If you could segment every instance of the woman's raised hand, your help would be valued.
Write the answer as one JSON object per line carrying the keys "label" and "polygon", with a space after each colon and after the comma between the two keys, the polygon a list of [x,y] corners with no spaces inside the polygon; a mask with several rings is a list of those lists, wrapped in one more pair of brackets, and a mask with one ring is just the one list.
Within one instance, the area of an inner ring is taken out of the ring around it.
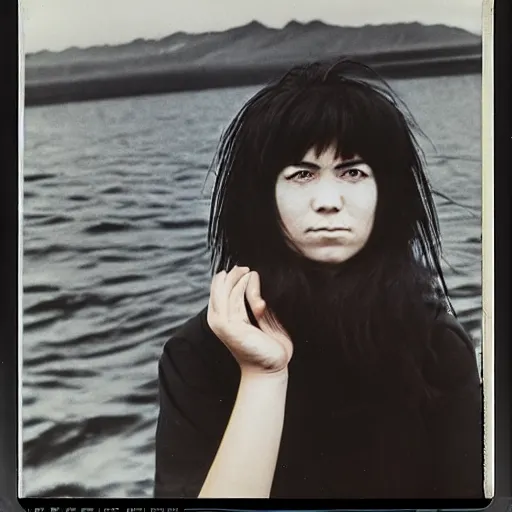
{"label": "woman's raised hand", "polygon": [[[242,371],[249,371],[263,373],[273,373],[286,370],[293,353],[293,344],[283,328],[269,310],[261,296],[259,274],[246,267],[235,267],[228,273],[223,271],[214,276],[212,283],[207,318],[209,326],[217,336],[227,347],[240,365]],[[251,309],[258,326],[251,325],[245,303],[245,297]]]}

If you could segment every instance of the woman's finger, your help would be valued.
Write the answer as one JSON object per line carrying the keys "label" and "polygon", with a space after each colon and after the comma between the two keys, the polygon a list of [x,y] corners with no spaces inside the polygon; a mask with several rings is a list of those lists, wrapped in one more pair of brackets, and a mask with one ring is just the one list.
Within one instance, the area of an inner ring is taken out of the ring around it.
{"label": "woman's finger", "polygon": [[244,298],[247,286],[250,279],[250,273],[247,273],[243,276],[242,276],[232,290],[229,297],[229,316],[231,317],[236,316],[236,319],[246,322],[249,322],[249,319],[245,304]]}
{"label": "woman's finger", "polygon": [[249,267],[242,267],[234,266],[231,271],[227,275],[224,283],[226,290],[227,297],[229,296],[232,290],[241,278],[249,272]]}
{"label": "woman's finger", "polygon": [[233,287],[244,274],[250,270],[245,267],[240,267],[234,266],[228,274],[224,271],[219,273],[215,283],[215,288],[212,287],[211,294],[214,311],[220,314],[228,314],[229,296]]}
{"label": "woman's finger", "polygon": [[222,292],[224,284],[227,274],[225,271],[221,271],[214,276],[212,280],[210,288],[209,309],[210,310],[217,313],[221,311],[222,303]]}
{"label": "woman's finger", "polygon": [[266,304],[261,295],[261,287],[259,274],[256,272],[251,272],[249,280],[246,291],[246,297],[253,314],[258,324],[263,317],[266,309]]}

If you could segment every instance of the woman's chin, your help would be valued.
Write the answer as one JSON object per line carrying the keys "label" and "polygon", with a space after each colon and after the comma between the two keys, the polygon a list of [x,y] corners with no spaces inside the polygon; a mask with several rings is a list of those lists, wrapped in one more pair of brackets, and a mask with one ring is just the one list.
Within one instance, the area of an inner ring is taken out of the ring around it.
{"label": "woman's chin", "polygon": [[305,255],[309,260],[319,263],[329,264],[334,265],[341,264],[347,261],[355,255],[356,251],[347,250],[347,248],[333,248],[329,247],[327,248],[321,248],[306,252]]}

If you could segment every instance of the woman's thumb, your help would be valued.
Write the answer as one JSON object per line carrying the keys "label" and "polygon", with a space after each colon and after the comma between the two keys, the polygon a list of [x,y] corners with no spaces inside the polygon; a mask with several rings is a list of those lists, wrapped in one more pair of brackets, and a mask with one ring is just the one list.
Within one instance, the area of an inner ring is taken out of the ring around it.
{"label": "woman's thumb", "polygon": [[246,297],[250,307],[255,319],[259,326],[260,320],[264,317],[266,309],[266,304],[261,295],[261,290],[260,279],[258,273],[253,271],[250,275],[246,290]]}

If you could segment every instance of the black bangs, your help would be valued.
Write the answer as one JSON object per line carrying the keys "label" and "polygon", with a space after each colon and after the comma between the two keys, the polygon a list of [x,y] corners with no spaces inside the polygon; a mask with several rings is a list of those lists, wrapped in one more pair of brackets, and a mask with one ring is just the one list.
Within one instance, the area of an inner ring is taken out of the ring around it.
{"label": "black bangs", "polygon": [[345,159],[358,155],[362,158],[378,172],[387,167],[392,171],[396,166],[393,161],[396,156],[409,152],[407,136],[400,114],[383,94],[363,83],[354,80],[335,84],[323,83],[314,83],[297,91],[291,89],[271,100],[268,105],[267,115],[257,128],[262,137],[261,172],[272,178],[288,165],[298,162],[311,149],[315,149],[317,156],[330,147],[336,148],[336,156]]}

